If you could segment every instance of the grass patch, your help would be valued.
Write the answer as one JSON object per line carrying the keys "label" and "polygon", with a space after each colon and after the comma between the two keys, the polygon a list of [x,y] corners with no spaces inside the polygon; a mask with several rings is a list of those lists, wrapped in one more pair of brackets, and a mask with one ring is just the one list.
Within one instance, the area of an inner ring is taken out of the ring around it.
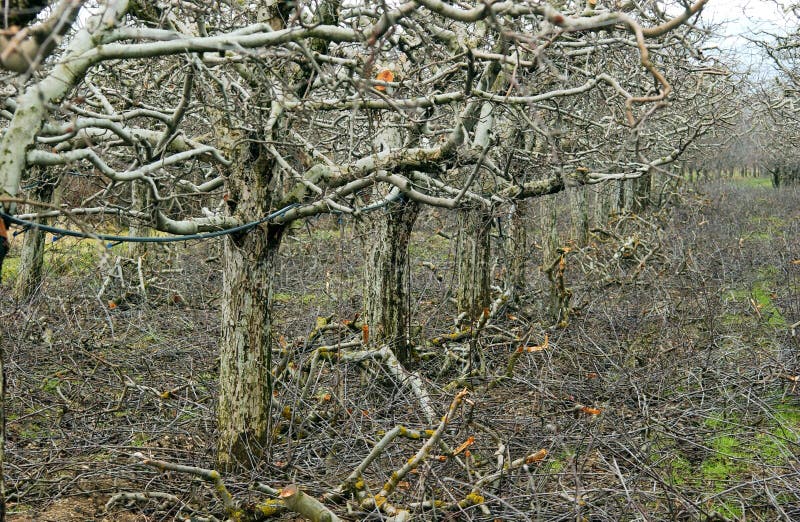
{"label": "grass patch", "polygon": [[422,232],[412,232],[411,240],[409,243],[409,254],[412,258],[421,260],[433,258],[439,258],[448,253],[450,248],[450,240],[438,234],[434,234]]}
{"label": "grass patch", "polygon": [[70,240],[73,238],[62,238],[55,242],[49,242],[45,248],[44,261],[44,271],[47,273],[51,272],[60,275],[80,273],[95,269],[99,263],[101,250],[95,241],[86,241]]}
{"label": "grass patch", "polygon": [[147,332],[140,336],[130,344],[130,348],[138,352],[146,351],[166,341],[165,339],[156,333],[152,332]]}
{"label": "grass patch", "polygon": [[742,460],[751,456],[746,449],[746,440],[730,435],[721,435],[711,440],[710,447],[715,452],[712,456],[702,462],[700,466],[701,479],[706,485],[710,483],[715,491],[723,491],[729,481],[735,480],[748,470],[746,462]]}
{"label": "grass patch", "polygon": [[[786,319],[772,301],[774,294],[770,287],[773,278],[769,269],[773,267],[760,271],[760,278],[754,282],[750,290],[736,289],[730,291],[731,299],[746,306],[757,313],[761,321],[772,327],[782,328],[787,325]],[[747,324],[747,318],[739,314],[726,314],[721,317],[724,325],[732,326]]]}
{"label": "grass patch", "polygon": [[670,461],[668,465],[669,475],[673,484],[678,485],[684,485],[689,481],[692,475],[692,467],[690,462],[682,456],[675,456]]}
{"label": "grass patch", "polygon": [[718,514],[728,520],[741,520],[743,515],[743,509],[738,505],[728,502],[718,502],[711,505],[708,512]]}
{"label": "grass patch", "polygon": [[19,271],[20,261],[19,257],[6,257],[3,264],[3,280],[14,281]]}
{"label": "grass patch", "polygon": [[767,188],[772,189],[772,179],[769,177],[752,177],[734,176],[732,179],[733,182],[738,185],[743,187],[760,189]]}
{"label": "grass patch", "polygon": [[319,303],[323,301],[327,302],[327,299],[319,294],[315,293],[309,293],[299,294],[287,292],[277,292],[273,294],[273,302],[278,303],[298,303],[303,305],[307,305],[315,303]]}
{"label": "grass patch", "polygon": [[768,325],[776,327],[785,327],[787,323],[785,319],[772,301],[772,295],[763,282],[759,282],[755,284],[752,293],[752,297],[756,304],[761,316]]}
{"label": "grass patch", "polygon": [[740,417],[735,414],[726,416],[719,413],[710,416],[702,423],[712,433],[723,433],[712,438],[708,446],[713,452],[710,456],[702,461],[697,470],[687,469],[681,457],[674,458],[670,466],[670,474],[675,484],[684,483],[688,480],[679,481],[679,477],[691,477],[704,483],[712,491],[723,491],[730,482],[746,480],[748,475],[757,474],[763,465],[778,466],[787,465],[794,458],[791,446],[799,442],[798,429],[800,429],[800,409],[791,405],[781,404],[773,410],[774,416],[763,431],[757,433],[750,431],[738,432],[737,427],[741,428]]}
{"label": "grass patch", "polygon": [[800,407],[789,404],[780,404],[775,409],[775,414],[780,423],[790,426],[794,430],[800,429]]}

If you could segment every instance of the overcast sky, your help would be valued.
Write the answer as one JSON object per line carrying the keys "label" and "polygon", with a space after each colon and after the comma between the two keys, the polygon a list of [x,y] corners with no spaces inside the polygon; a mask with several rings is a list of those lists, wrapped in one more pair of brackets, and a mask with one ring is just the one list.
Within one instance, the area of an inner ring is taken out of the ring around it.
{"label": "overcast sky", "polygon": [[703,12],[703,18],[716,22],[726,22],[724,30],[729,35],[734,35],[762,30],[779,30],[786,26],[786,17],[781,9],[773,1],[767,0],[710,0]]}
{"label": "overcast sky", "polygon": [[769,66],[770,61],[764,61],[756,46],[746,40],[746,36],[762,39],[767,37],[764,32],[776,34],[784,33],[788,27],[787,19],[795,20],[792,14],[786,15],[776,2],[769,0],[710,0],[703,12],[703,19],[710,22],[723,24],[718,30],[720,38],[718,45],[724,49],[733,49],[743,64],[752,64],[757,70]]}

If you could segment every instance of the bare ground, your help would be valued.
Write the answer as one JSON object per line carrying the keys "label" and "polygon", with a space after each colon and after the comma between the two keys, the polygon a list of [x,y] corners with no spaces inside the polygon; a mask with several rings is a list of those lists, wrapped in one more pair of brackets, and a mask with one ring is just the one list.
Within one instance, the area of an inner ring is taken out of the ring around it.
{"label": "bare ground", "polygon": [[[480,474],[490,474],[507,462],[545,448],[547,457],[507,472],[479,488],[484,504],[444,513],[416,510],[414,519],[493,520],[800,520],[800,381],[799,341],[788,328],[800,319],[800,193],[796,188],[774,191],[747,180],[706,185],[673,208],[639,216],[620,216],[592,236],[592,244],[567,255],[567,275],[575,309],[567,328],[551,329],[537,321],[543,296],[537,266],[541,249],[531,247],[531,289],[518,306],[504,308],[474,342],[485,357],[488,376],[467,380],[471,399],[443,436],[452,448],[474,437],[464,468],[452,458],[431,458],[403,481],[391,500],[400,506],[431,500],[465,500]],[[210,487],[194,477],[144,468],[133,453],[194,466],[213,467],[220,277],[217,244],[201,244],[149,255],[147,300],[135,293],[138,276],[133,267],[124,267],[125,283],[113,279],[100,299],[97,295],[113,257],[100,266],[96,250],[77,246],[51,255],[48,276],[36,298],[26,304],[1,297],[9,406],[6,466],[12,520],[98,520],[157,521],[223,515]],[[339,327],[311,344],[307,339],[319,316],[336,323],[353,318],[359,309],[360,249],[351,224],[320,220],[295,229],[285,243],[276,292],[276,346],[286,346],[274,356],[288,368],[276,397],[282,405],[269,455],[251,474],[226,477],[226,483],[239,498],[255,501],[265,496],[247,489],[256,480],[278,488],[294,481],[316,495],[331,489],[357,466],[384,432],[399,424],[414,428],[429,428],[416,398],[380,366],[322,364],[303,395],[297,385],[316,345],[349,340],[356,335]],[[451,282],[452,247],[436,230],[448,231],[448,216],[428,215],[411,245],[418,338],[427,339],[451,331],[454,311],[446,296]],[[441,415],[457,390],[458,363],[447,366],[439,346],[412,368],[423,376]],[[372,493],[419,448],[421,442],[405,440],[392,444],[364,473]],[[119,492],[169,493],[180,502],[157,500],[118,502],[106,510],[107,499]],[[520,346],[537,347],[520,355],[509,379],[501,379]],[[452,342],[446,347],[456,356],[469,346]],[[346,509],[331,505],[343,517]]]}

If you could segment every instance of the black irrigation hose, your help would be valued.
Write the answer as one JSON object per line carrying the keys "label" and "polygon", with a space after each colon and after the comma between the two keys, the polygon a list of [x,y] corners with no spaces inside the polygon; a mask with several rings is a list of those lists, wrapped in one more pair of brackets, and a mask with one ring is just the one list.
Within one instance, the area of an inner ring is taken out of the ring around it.
{"label": "black irrigation hose", "polygon": [[[75,231],[47,225],[17,218],[0,210],[0,218],[6,222],[24,227],[23,232],[29,229],[36,229],[51,233],[58,236],[66,236],[87,239],[98,239],[113,242],[112,246],[121,243],[165,243],[208,239],[246,231],[282,215],[294,208],[301,205],[295,202],[258,220],[231,228],[212,232],[187,235],[159,237],[155,236],[124,236],[104,234],[95,234]],[[403,196],[399,192],[385,200],[361,209],[363,213],[370,212],[383,207]]]}
{"label": "black irrigation hose", "polygon": [[67,236],[88,239],[97,239],[119,243],[127,242],[134,243],[164,243],[207,239],[247,231],[284,214],[291,209],[300,205],[295,203],[268,215],[258,220],[231,228],[212,232],[188,235],[160,237],[156,236],[147,237],[111,235],[107,234],[95,234],[75,231],[51,226],[31,221],[20,219],[0,211],[0,217],[7,222],[23,226],[29,229],[37,229],[60,236]]}

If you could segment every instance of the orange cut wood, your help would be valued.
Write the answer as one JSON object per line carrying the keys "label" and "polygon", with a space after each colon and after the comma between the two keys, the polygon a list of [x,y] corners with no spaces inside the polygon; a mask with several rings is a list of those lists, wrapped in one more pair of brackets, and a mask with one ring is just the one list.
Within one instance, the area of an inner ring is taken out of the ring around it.
{"label": "orange cut wood", "polygon": [[525,461],[526,464],[530,464],[541,461],[545,458],[548,453],[546,449],[540,449],[540,450],[526,458]]}
{"label": "orange cut wood", "polygon": [[[387,69],[385,69],[377,73],[376,80],[386,82],[391,82],[394,80],[394,76],[393,72]],[[387,86],[379,85],[374,88],[380,91],[385,91]]]}

